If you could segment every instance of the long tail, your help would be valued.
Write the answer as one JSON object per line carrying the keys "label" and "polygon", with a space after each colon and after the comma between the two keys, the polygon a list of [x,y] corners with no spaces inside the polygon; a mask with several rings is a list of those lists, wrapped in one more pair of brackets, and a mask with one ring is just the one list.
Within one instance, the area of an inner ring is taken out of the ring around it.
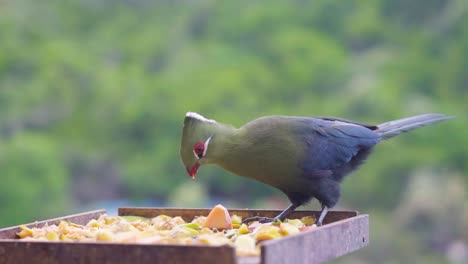
{"label": "long tail", "polygon": [[378,125],[375,131],[376,132],[381,135],[382,139],[388,139],[417,128],[437,123],[445,120],[454,118],[454,116],[448,116],[441,114],[425,114],[402,119],[391,121]]}

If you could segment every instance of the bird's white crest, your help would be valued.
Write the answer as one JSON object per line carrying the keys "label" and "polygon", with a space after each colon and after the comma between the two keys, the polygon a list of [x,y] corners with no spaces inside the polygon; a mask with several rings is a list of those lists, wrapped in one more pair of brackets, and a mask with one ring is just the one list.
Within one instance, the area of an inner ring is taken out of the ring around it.
{"label": "bird's white crest", "polygon": [[187,112],[186,115],[186,117],[189,117],[197,119],[204,122],[212,123],[216,123],[216,121],[212,119],[208,119],[199,114],[198,114],[194,112]]}

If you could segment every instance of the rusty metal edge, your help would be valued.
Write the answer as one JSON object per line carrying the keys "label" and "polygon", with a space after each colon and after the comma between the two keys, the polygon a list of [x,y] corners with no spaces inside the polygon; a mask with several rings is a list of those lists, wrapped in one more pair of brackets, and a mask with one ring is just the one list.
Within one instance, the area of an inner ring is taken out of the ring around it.
{"label": "rusty metal edge", "polygon": [[267,241],[263,242],[261,248],[261,263],[275,264],[284,263],[319,263],[339,257],[357,250],[366,246],[369,244],[369,216],[365,214],[335,222],[317,228],[313,230],[275,240]]}

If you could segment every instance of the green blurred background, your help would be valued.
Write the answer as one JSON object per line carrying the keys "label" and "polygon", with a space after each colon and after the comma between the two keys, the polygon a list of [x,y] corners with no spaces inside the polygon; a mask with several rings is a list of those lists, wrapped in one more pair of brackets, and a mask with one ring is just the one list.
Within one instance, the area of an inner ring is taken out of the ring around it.
{"label": "green blurred background", "polygon": [[[210,207],[220,202],[229,207],[282,208],[289,202],[280,192],[258,183],[229,174],[214,166],[203,166],[194,182],[188,177],[178,157],[180,132],[186,111],[194,111],[222,122],[239,126],[256,117],[275,114],[315,116],[337,116],[364,122],[377,123],[420,113],[435,112],[457,115],[457,119],[406,134],[379,145],[365,166],[345,180],[342,199],[337,209],[357,210],[371,215],[371,246],[342,259],[336,263],[468,263],[468,138],[468,2],[463,0],[291,1],[226,1],[204,0],[181,1],[119,0],[43,1],[2,0],[0,8],[0,227],[101,208],[113,211],[119,206],[159,206]],[[307,208],[318,209],[316,202]]]}

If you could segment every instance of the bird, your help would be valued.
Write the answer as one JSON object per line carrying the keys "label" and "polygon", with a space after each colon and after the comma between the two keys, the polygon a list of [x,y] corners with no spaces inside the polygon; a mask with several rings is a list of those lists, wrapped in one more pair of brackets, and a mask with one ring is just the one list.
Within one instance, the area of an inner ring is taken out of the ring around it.
{"label": "bird", "polygon": [[274,218],[256,217],[245,219],[244,222],[257,220],[263,223],[285,219],[297,208],[315,199],[320,202],[321,210],[316,222],[318,226],[322,225],[327,212],[338,203],[341,191],[341,183],[344,177],[359,168],[369,156],[378,143],[414,129],[447,120],[454,117],[441,114],[424,114],[391,121],[376,125],[372,125],[334,117],[314,117],[274,115],[257,118],[238,128],[205,117],[195,112],[187,112],[183,124],[180,149],[180,157],[190,177],[194,179],[201,165],[215,164],[234,174],[259,181],[282,191],[290,201],[290,205]]}

